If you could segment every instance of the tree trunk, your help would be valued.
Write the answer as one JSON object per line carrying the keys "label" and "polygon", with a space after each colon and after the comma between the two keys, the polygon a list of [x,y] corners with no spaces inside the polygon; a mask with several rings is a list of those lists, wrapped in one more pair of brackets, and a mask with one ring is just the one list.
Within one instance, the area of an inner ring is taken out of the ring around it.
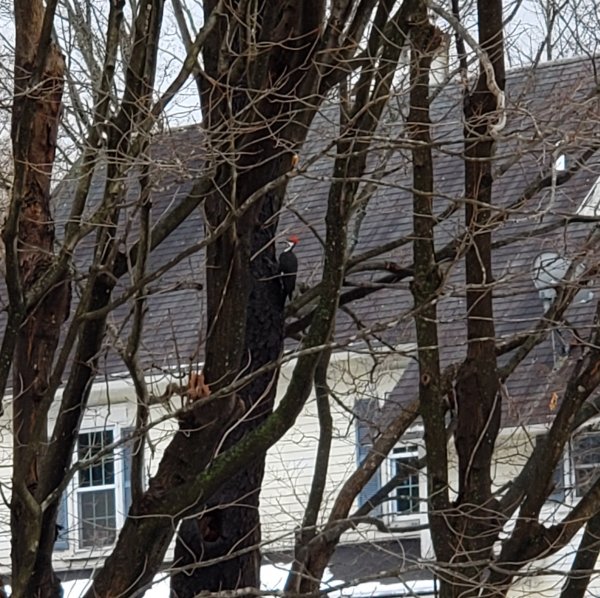
{"label": "tree trunk", "polygon": [[[489,65],[480,64],[480,74],[474,90],[465,97],[465,223],[472,240],[465,257],[467,310],[467,357],[459,369],[455,387],[457,418],[455,441],[459,465],[459,492],[454,513],[448,516],[454,537],[451,548],[439,541],[435,547],[438,554],[452,550],[454,562],[465,565],[446,573],[441,586],[441,598],[495,595],[493,588],[481,595],[482,573],[492,554],[492,549],[501,527],[496,502],[492,497],[492,456],[500,425],[501,405],[496,357],[494,320],[492,299],[493,283],[490,219],[492,198],[492,164],[495,148],[492,130],[502,116],[503,108],[498,89],[504,89],[504,62],[502,0],[488,1],[478,0],[479,43],[489,58]],[[493,82],[489,70],[493,71]]]}
{"label": "tree trunk", "polygon": [[569,574],[561,593],[561,598],[584,598],[590,580],[600,552],[600,513],[597,513],[588,521]]}
{"label": "tree trunk", "polygon": [[[242,206],[255,192],[292,169],[292,149],[304,141],[308,129],[289,115],[295,114],[294,103],[299,102],[297,91],[306,73],[299,69],[313,50],[315,38],[322,16],[322,1],[305,11],[303,4],[294,0],[285,3],[268,1],[260,9],[258,37],[263,46],[257,53],[253,47],[244,58],[243,48],[248,39],[238,31],[229,32],[227,25],[235,16],[224,16],[211,34],[204,51],[206,71],[216,80],[224,83],[222,88],[206,80],[201,84],[206,127],[209,135],[225,122],[233,134],[238,151],[235,165],[224,164],[219,170],[223,185],[208,203],[207,220],[209,229],[219,225],[227,216],[229,207],[223,199],[224,194],[233,206]],[[249,373],[277,360],[282,353],[285,296],[279,279],[275,242],[278,218],[287,184],[286,180],[263,197],[216,242],[208,247],[207,283],[209,334],[207,342],[205,371],[210,381],[218,371],[232,378],[242,371]],[[176,564],[189,570],[173,577],[172,590],[178,598],[191,597],[202,591],[232,590],[244,587],[260,587],[260,541],[259,496],[266,461],[263,456],[233,478],[205,503],[199,515],[182,523],[176,546]],[[239,393],[246,414],[226,433],[222,449],[228,449],[261,423],[272,412],[278,374],[270,372],[259,377]],[[214,53],[230,35],[231,66],[223,72],[223,57]],[[223,301],[231,281],[240,286],[236,301]],[[217,565],[202,567],[203,561],[222,558]],[[255,119],[250,133],[244,134],[244,123]],[[206,2],[205,16],[214,10],[214,2]],[[245,337],[243,343],[231,343],[232,335]],[[229,145],[219,145],[217,151],[229,152]],[[308,101],[295,106],[305,113]],[[233,77],[235,87],[227,100],[228,91]],[[215,338],[219,346],[217,352],[210,349]],[[232,311],[224,318],[223,312],[229,305]],[[256,92],[269,85],[269,92]]]}
{"label": "tree trunk", "polygon": [[440,365],[437,310],[437,299],[443,281],[436,260],[434,239],[436,222],[433,210],[434,200],[434,174],[431,132],[429,85],[432,57],[442,41],[441,33],[429,20],[426,7],[423,2],[416,16],[411,38],[411,65],[410,110],[407,125],[407,133],[415,142],[412,152],[413,188],[413,226],[414,234],[413,251],[415,274],[411,289],[414,298],[416,335],[418,348],[419,376],[419,395],[421,406],[421,413],[424,422],[429,504],[428,513],[437,558],[441,561],[448,561],[451,555],[448,540],[450,533],[445,514],[449,506],[448,489],[448,462],[445,418],[446,408],[443,400]]}
{"label": "tree trunk", "polygon": [[[41,40],[44,8],[41,1],[15,2],[16,45],[12,137],[15,166],[15,178],[9,214],[3,236],[7,245],[7,283],[13,307],[20,305],[24,319],[17,336],[13,374],[14,409],[13,414],[14,444],[13,491],[11,505],[13,596],[58,596],[59,582],[52,570],[51,557],[55,536],[56,504],[41,512],[37,495],[40,461],[47,446],[47,414],[52,398],[47,392],[54,353],[59,339],[61,326],[68,313],[69,289],[67,281],[56,285],[36,305],[26,306],[27,295],[51,263],[54,249],[54,230],[50,209],[50,190],[52,167],[54,161],[63,87],[64,59],[57,46],[48,40]],[[17,264],[18,276],[15,282],[13,264]]]}
{"label": "tree trunk", "polygon": [[[266,461],[262,458],[255,461],[236,475],[207,502],[199,516],[183,521],[179,531],[175,552],[175,567],[186,567],[186,571],[173,577],[172,590],[177,598],[190,598],[201,591],[215,591],[248,587],[259,587],[260,559],[260,540],[259,495]],[[246,373],[250,373],[269,363],[275,362],[281,354],[283,346],[284,296],[278,273],[274,236],[283,193],[279,190],[274,193],[269,193],[265,199],[259,225],[254,232],[252,254],[256,256],[251,263],[251,291],[248,303],[244,352],[248,361],[242,364]],[[249,431],[256,428],[272,411],[277,385],[277,370],[261,375],[238,394],[244,405],[244,416],[228,433],[223,443],[223,449],[228,449]],[[203,562],[220,558],[220,563],[204,567]]]}

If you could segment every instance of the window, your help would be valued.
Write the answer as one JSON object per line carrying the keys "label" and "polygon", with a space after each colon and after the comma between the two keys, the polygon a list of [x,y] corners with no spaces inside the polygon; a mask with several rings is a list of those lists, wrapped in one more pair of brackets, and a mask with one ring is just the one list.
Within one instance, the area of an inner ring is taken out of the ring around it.
{"label": "window", "polygon": [[[79,434],[75,456],[77,461],[86,461],[86,466],[77,472],[70,486],[62,496],[57,516],[57,536],[54,547],[54,551],[66,551],[72,549],[96,549],[112,545],[131,505],[131,463],[133,456],[134,441],[130,438],[134,430],[132,428],[106,429],[95,431],[86,431]],[[120,440],[126,440],[118,448],[112,449],[107,447]]]}
{"label": "window", "polygon": [[573,438],[571,445],[572,464],[574,476],[573,480],[577,496],[583,496],[591,487],[597,479],[600,472],[600,434],[597,430],[580,434]]}
{"label": "window", "polygon": [[116,493],[115,459],[113,450],[105,451],[106,447],[113,443],[113,430],[108,430],[83,433],[78,436],[78,459],[92,462],[78,472],[76,494],[76,505],[79,524],[79,548],[98,548],[112,544],[116,538],[117,522]]}
{"label": "window", "polygon": [[400,483],[396,488],[393,503],[393,513],[400,515],[404,515],[419,512],[419,472],[415,468],[415,463],[418,458],[418,445],[402,445],[394,449],[391,458],[391,477],[398,476],[403,477]]}
{"label": "window", "polygon": [[[400,483],[396,485],[390,485],[390,490],[386,489],[386,499],[370,510],[370,515],[375,516],[387,515],[396,516],[419,514],[421,498],[419,485],[421,477],[416,467],[419,456],[419,447],[416,443],[421,432],[412,430],[410,443],[398,445],[392,452],[363,488],[358,497],[358,506],[363,507],[375,493],[392,481],[397,476],[401,477]],[[359,465],[367,456],[379,433],[379,429],[376,424],[378,415],[378,408],[377,401],[373,399],[359,399],[355,404],[357,443],[357,460]]]}

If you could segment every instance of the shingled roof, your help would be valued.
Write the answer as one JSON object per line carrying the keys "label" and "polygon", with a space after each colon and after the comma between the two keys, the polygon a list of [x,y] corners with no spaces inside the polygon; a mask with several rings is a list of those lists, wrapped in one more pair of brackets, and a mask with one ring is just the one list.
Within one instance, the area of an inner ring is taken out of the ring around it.
{"label": "shingled roof", "polygon": [[[526,197],[523,192],[541,177],[548,177],[558,141],[568,161],[578,159],[594,142],[600,111],[595,70],[589,57],[516,70],[506,76],[508,126],[498,144],[498,157],[495,163],[494,203],[498,211],[506,210],[522,197],[522,203],[494,233],[494,275],[497,281],[494,302],[499,340],[531,328],[544,311],[531,277],[532,262],[540,251],[551,249],[567,257],[577,254],[591,223],[568,221],[566,216],[573,215],[600,173],[600,158],[593,151],[577,173],[554,190],[547,186]],[[375,259],[387,262],[387,270],[374,273],[349,269],[344,292],[374,286],[379,277],[396,274],[394,280],[348,306],[352,311],[340,311],[337,326],[338,339],[349,339],[379,325],[375,339],[395,345],[414,341],[413,324],[409,314],[413,302],[405,269],[412,261],[411,169],[408,149],[403,140],[403,125],[407,111],[400,98],[383,118],[370,158],[370,180],[376,181],[374,194],[365,208],[353,257],[397,239],[399,246]],[[147,369],[186,367],[190,361],[202,361],[204,254],[196,251],[184,259],[151,289],[141,355]],[[461,89],[451,85],[435,99],[432,110],[435,163],[435,209],[437,214],[452,213],[437,226],[436,247],[441,250],[464,230],[461,203],[463,196]],[[279,227],[282,238],[292,231],[302,238],[296,251],[300,260],[299,285],[303,289],[318,282],[325,226],[324,217],[333,157],[325,152],[305,172],[290,183]],[[152,152],[155,183],[152,198],[152,218],[155,223],[169,207],[186,197],[197,177],[202,174],[204,151],[200,129],[194,125],[156,137]],[[505,422],[540,421],[548,411],[548,394],[553,392],[556,353],[550,340],[536,348],[508,382]],[[443,365],[460,360],[465,350],[463,272],[460,262],[446,261],[448,281],[439,308]],[[150,268],[160,267],[203,238],[202,212],[198,209],[151,255]],[[329,106],[315,119],[301,157],[300,166],[324,150],[336,134],[337,108]],[[414,395],[416,369],[410,368],[392,395],[400,405]],[[104,366],[108,375],[119,375],[125,369],[107,339]],[[57,220],[65,217],[71,199],[70,184],[66,181],[56,199]],[[574,306],[569,316],[572,325],[585,321],[589,305]],[[127,310],[122,308],[114,312],[113,331],[126,330]],[[532,229],[557,223],[557,229],[541,237],[531,236]],[[96,173],[90,195],[102,194],[103,172]],[[126,181],[132,201],[137,196],[137,183],[133,172]],[[90,241],[77,258],[83,267]]]}

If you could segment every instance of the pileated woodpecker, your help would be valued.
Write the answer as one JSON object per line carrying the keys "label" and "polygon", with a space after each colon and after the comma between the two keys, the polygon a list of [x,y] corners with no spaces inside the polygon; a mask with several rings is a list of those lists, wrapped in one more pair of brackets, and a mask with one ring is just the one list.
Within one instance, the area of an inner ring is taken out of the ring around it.
{"label": "pileated woodpecker", "polygon": [[288,238],[286,249],[279,255],[279,268],[280,278],[284,294],[284,299],[287,298],[291,299],[295,286],[298,267],[298,261],[296,256],[293,251],[299,240],[298,236],[293,235]]}

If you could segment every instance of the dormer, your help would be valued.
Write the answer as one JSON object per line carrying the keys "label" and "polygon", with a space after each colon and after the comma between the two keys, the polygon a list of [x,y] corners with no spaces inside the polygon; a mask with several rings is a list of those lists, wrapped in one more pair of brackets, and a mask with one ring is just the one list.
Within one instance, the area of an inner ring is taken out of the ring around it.
{"label": "dormer", "polygon": [[576,212],[577,215],[595,217],[600,217],[600,178],[597,178]]}

